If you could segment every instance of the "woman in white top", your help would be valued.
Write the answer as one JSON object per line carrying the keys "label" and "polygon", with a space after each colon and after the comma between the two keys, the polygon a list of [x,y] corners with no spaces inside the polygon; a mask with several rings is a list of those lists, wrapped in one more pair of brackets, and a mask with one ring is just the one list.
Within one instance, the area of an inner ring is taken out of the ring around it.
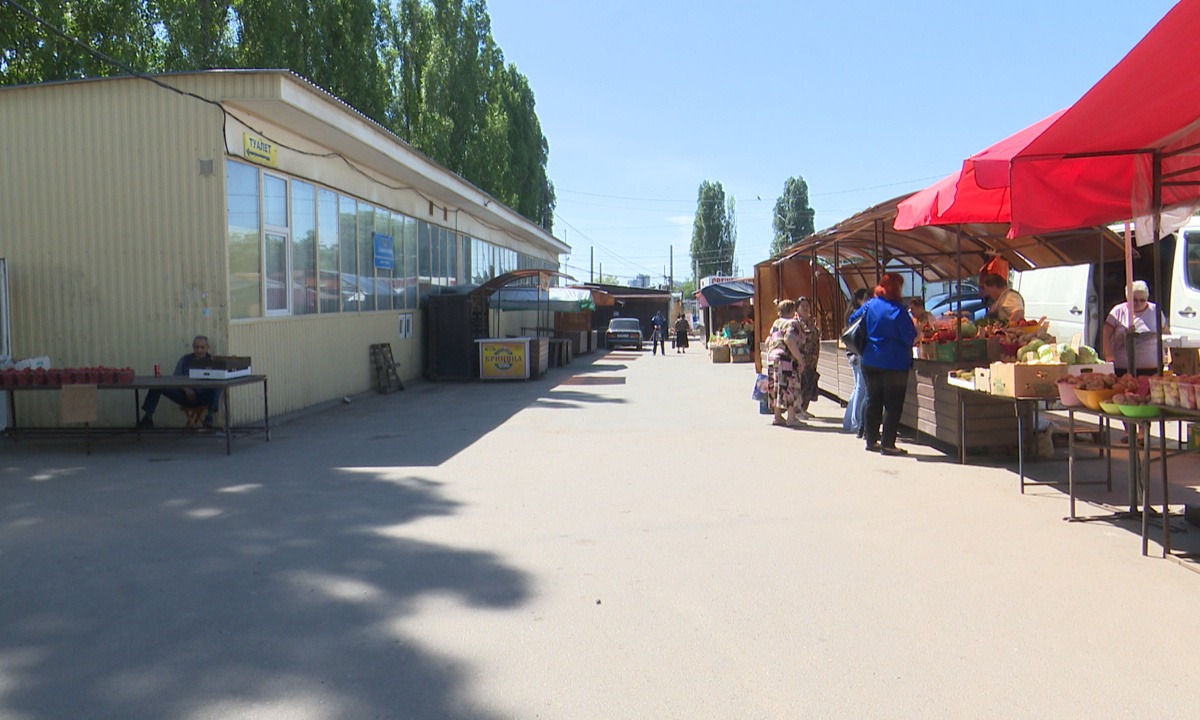
{"label": "woman in white top", "polygon": [[[1137,280],[1132,283],[1128,302],[1119,303],[1113,307],[1106,320],[1103,332],[1103,349],[1105,358],[1113,363],[1119,372],[1130,372],[1135,375],[1153,375],[1159,372],[1158,335],[1170,332],[1167,320],[1159,311],[1156,304],[1149,301],[1149,288],[1145,281]],[[1131,331],[1134,339],[1135,365],[1134,370],[1129,370],[1125,341]],[[1131,312],[1133,321],[1131,330],[1130,322]]]}

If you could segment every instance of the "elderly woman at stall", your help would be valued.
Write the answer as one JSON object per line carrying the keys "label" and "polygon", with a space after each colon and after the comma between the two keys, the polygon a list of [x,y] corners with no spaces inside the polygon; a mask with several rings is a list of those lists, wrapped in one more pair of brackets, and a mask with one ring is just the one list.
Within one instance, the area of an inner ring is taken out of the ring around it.
{"label": "elderly woman at stall", "polygon": [[798,415],[802,401],[800,389],[800,375],[803,369],[803,356],[800,344],[803,328],[795,316],[796,303],[788,298],[777,302],[778,319],[774,321],[766,341],[767,358],[768,400],[774,414],[773,425],[796,427],[800,425]]}
{"label": "elderly woman at stall", "polygon": [[[1158,336],[1170,332],[1167,318],[1160,312],[1156,304],[1149,301],[1149,286],[1144,280],[1135,280],[1131,285],[1127,301],[1116,304],[1108,315],[1103,330],[1103,350],[1106,360],[1113,362],[1118,374],[1127,372],[1134,375],[1153,375],[1159,372]],[[1134,367],[1130,369],[1126,341],[1131,335],[1133,339],[1134,355]]]}
{"label": "elderly woman at stall", "polygon": [[803,361],[800,376],[801,407],[798,416],[805,421],[813,417],[808,411],[809,404],[818,398],[818,376],[817,368],[820,350],[820,329],[816,318],[813,313],[810,300],[806,297],[799,297],[796,302],[796,318],[803,332],[799,342],[800,353]]}
{"label": "elderly woman at stall", "polygon": [[867,342],[861,359],[867,387],[867,401],[864,421],[866,449],[886,455],[906,455],[907,451],[896,446],[899,423],[905,400],[910,371],[913,363],[912,348],[918,336],[913,320],[902,300],[903,276],[890,272],[884,274],[875,290],[873,298],[851,315],[851,321],[865,315]]}

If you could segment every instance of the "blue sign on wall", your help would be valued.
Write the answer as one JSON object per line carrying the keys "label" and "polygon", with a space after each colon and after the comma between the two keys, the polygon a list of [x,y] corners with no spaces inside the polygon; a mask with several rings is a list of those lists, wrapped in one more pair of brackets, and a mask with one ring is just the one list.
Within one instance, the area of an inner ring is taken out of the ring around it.
{"label": "blue sign on wall", "polygon": [[391,270],[394,269],[394,244],[392,236],[378,233],[374,233],[374,268]]}

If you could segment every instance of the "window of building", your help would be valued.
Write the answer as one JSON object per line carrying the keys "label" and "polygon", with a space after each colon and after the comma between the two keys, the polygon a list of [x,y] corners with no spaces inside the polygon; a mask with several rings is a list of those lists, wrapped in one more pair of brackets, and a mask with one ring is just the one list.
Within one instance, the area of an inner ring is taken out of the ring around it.
{"label": "window of building", "polygon": [[[227,160],[231,317],[239,319],[288,314],[299,315],[376,310],[415,309],[434,288],[467,282],[481,283],[498,275],[537,261],[510,250],[340,194],[326,188],[234,160]],[[375,234],[391,236],[394,264],[392,269],[375,267]]]}
{"label": "window of building", "polygon": [[339,204],[340,272],[340,289],[343,312],[357,311],[361,308],[363,296],[358,289],[357,258],[357,200],[346,196],[339,196]]}
{"label": "window of building", "polygon": [[339,248],[339,203],[337,193],[323,188],[318,190],[318,223],[319,309],[320,313],[335,313],[340,311]]}
{"label": "window of building", "polygon": [[358,310],[375,310],[377,291],[375,284],[374,251],[375,209],[365,203],[360,202],[358,213],[358,292],[361,296],[361,303]]}
{"label": "window of building", "polygon": [[290,307],[289,246],[290,242],[288,221],[287,180],[280,177],[264,174],[263,179],[264,255],[266,283],[266,314],[288,314]]}
{"label": "window of building", "polygon": [[418,260],[418,222],[415,218],[404,217],[404,243],[405,269],[403,294],[405,299],[404,307],[408,309],[416,309],[419,305]]}
{"label": "window of building", "polygon": [[317,221],[316,188],[311,184],[295,180],[291,182],[292,212],[292,262],[291,283],[292,313],[298,315],[313,314],[317,312]]}
{"label": "window of building", "polygon": [[230,298],[230,313],[233,318],[258,317],[261,313],[261,239],[259,176],[258,169],[252,166],[227,160],[227,194]]}

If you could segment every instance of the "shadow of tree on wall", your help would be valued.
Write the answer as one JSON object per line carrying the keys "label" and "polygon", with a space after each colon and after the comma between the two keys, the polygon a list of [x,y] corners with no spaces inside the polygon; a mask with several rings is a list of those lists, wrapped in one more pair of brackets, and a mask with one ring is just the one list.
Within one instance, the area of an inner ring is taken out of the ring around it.
{"label": "shadow of tree on wall", "polygon": [[444,656],[421,647],[402,631],[422,594],[448,593],[481,610],[512,608],[526,599],[528,578],[492,554],[436,545],[405,538],[404,525],[418,519],[455,513],[456,505],[441,498],[437,484],[400,473],[301,468],[306,458],[279,451],[271,474],[248,462],[248,471],[218,458],[189,457],[186,462],[135,463],[123,453],[87,460],[88,465],[46,470],[8,461],[1,474],[6,498],[0,509],[0,663],[0,716],[37,720],[56,718],[164,720],[207,718],[442,718],[484,720],[498,716],[473,708],[465,700],[464,675]]}

